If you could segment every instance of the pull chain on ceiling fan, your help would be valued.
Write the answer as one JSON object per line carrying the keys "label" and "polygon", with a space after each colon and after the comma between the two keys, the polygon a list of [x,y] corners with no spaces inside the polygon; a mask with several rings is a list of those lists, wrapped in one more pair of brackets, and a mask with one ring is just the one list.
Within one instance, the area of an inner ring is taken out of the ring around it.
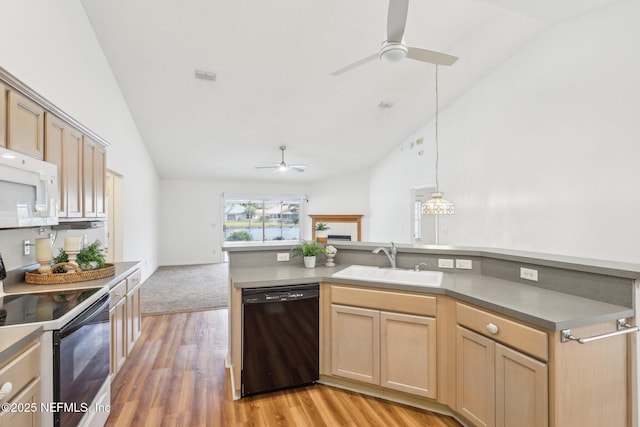
{"label": "pull chain on ceiling fan", "polygon": [[273,163],[272,165],[266,166],[255,166],[255,169],[272,169],[272,172],[284,172],[290,169],[294,170],[298,172],[304,172],[308,165],[302,164],[287,164],[284,159],[284,153],[286,149],[286,145],[282,145],[278,148],[281,150],[281,162],[277,163]]}

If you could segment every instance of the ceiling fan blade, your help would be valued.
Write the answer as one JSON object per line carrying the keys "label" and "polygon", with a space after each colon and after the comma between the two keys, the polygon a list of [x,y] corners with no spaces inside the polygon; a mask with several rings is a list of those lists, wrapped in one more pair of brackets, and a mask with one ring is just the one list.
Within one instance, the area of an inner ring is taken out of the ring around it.
{"label": "ceiling fan blade", "polygon": [[402,42],[406,24],[408,11],[408,0],[390,0],[389,3],[387,30],[387,41]]}
{"label": "ceiling fan blade", "polygon": [[449,66],[455,63],[459,59],[457,57],[443,53],[420,48],[408,47],[407,57],[411,59],[417,60],[434,64],[441,65]]}
{"label": "ceiling fan blade", "polygon": [[275,163],[273,165],[269,166],[256,166],[253,168],[258,169],[276,169],[280,167],[280,165]]}
{"label": "ceiling fan blade", "polygon": [[304,172],[307,167],[308,166],[303,164],[300,164],[296,165],[289,165],[288,167],[298,172]]}
{"label": "ceiling fan blade", "polygon": [[333,76],[337,76],[358,67],[374,60],[378,58],[379,54],[377,53],[375,54],[374,54],[359,60],[353,63],[335,71],[330,74]]}

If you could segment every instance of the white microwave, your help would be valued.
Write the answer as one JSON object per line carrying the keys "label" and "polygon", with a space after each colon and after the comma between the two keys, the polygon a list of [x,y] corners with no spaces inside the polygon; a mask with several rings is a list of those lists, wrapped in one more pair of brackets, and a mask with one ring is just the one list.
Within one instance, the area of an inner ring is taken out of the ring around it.
{"label": "white microwave", "polygon": [[57,166],[4,148],[0,147],[0,229],[54,225],[58,224],[57,187]]}

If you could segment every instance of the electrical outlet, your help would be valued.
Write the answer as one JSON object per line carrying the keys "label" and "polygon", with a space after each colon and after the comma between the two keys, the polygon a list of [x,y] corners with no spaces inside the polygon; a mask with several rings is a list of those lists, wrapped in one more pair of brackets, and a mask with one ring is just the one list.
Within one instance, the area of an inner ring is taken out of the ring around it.
{"label": "electrical outlet", "polygon": [[287,252],[283,252],[285,253],[278,252],[277,255],[277,261],[280,262],[289,261],[289,253]]}
{"label": "electrical outlet", "polygon": [[30,255],[31,253],[31,244],[30,240],[24,240],[23,243],[23,255],[26,256]]}
{"label": "electrical outlet", "polygon": [[438,267],[441,268],[450,268],[450,269],[454,268],[454,260],[452,259],[438,259]]}
{"label": "electrical outlet", "polygon": [[534,269],[526,268],[522,268],[521,266],[520,271],[520,278],[533,281],[538,281],[538,270]]}
{"label": "electrical outlet", "polygon": [[456,268],[459,269],[465,269],[469,270],[472,269],[472,260],[462,259],[456,259]]}

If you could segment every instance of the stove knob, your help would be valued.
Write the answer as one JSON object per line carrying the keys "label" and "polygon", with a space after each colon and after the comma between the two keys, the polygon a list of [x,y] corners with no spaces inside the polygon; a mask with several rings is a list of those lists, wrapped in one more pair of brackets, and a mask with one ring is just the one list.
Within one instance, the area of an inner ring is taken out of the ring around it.
{"label": "stove knob", "polygon": [[4,400],[11,392],[13,388],[13,386],[11,382],[5,382],[0,389],[0,400]]}

